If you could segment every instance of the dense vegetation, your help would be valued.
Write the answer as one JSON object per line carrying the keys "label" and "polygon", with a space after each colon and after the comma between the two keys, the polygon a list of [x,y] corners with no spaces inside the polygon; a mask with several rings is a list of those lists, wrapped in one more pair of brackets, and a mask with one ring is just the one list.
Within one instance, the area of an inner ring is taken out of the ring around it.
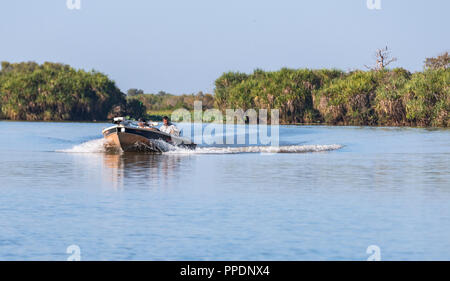
{"label": "dense vegetation", "polygon": [[332,124],[358,125],[421,126],[440,126],[449,127],[450,121],[448,113],[450,109],[450,71],[445,69],[433,70],[426,70],[425,72],[412,74],[402,68],[392,70],[363,72],[359,71],[352,73],[341,79],[333,80],[321,89],[314,91],[315,107],[320,113],[321,121]]}
{"label": "dense vegetation", "polygon": [[433,126],[450,127],[450,70],[445,67],[427,69],[423,72],[411,73],[404,69],[357,71],[346,73],[336,70],[283,69],[275,72],[266,72],[258,70],[249,75],[241,73],[226,73],[216,80],[216,89],[215,96],[217,105],[220,109],[231,108],[249,108],[280,109],[280,120],[284,123],[314,123],[323,122],[328,124],[351,125],[413,126]]}
{"label": "dense vegetation", "polygon": [[76,70],[67,65],[51,63],[46,63],[39,65],[33,62],[13,64],[2,62],[2,69],[0,73],[0,118],[15,120],[106,120],[115,106],[125,107],[126,103],[125,96],[107,76],[98,72],[86,72],[82,70]]}
{"label": "dense vegetation", "polygon": [[204,109],[216,107],[221,110],[230,108],[253,109],[280,109],[280,118],[282,123],[320,123],[346,125],[422,126],[450,127],[450,60],[447,52],[436,58],[427,58],[423,72],[411,73],[403,68],[387,69],[387,64],[396,60],[389,58],[387,48],[379,50],[379,58],[375,68],[365,71],[344,72],[339,70],[284,69],[270,72],[257,69],[251,74],[235,72],[225,73],[215,81],[215,95],[205,93],[177,95],[160,92],[156,94],[145,94],[142,90],[130,89],[125,96],[106,75],[95,71],[76,70],[67,65],[51,63],[37,64],[33,62],[13,64],[3,61],[0,73],[0,119],[21,120],[105,120],[122,114],[135,118],[166,114],[178,108],[193,110],[194,101],[202,100]]}
{"label": "dense vegetation", "polygon": [[130,89],[126,95],[119,90],[114,83],[105,75],[96,71],[87,72],[80,70],[76,70],[67,65],[47,62],[41,65],[32,62],[13,64],[6,62],[2,62],[2,68],[0,72],[0,119],[19,120],[54,120],[58,121],[65,120],[106,120],[118,115],[129,116],[133,118],[146,117],[150,113],[169,112],[178,108],[185,108],[192,111],[194,100],[202,100],[204,108],[212,108],[214,104],[214,97],[210,94],[199,93],[195,95],[174,95],[163,92],[156,94],[144,94],[143,90]]}
{"label": "dense vegetation", "polygon": [[259,109],[280,109],[280,117],[282,122],[289,123],[314,122],[319,119],[319,112],[313,107],[313,92],[317,89],[319,89],[334,79],[339,79],[345,76],[344,72],[337,70],[312,70],[304,69],[296,70],[283,68],[282,70],[274,72],[267,72],[260,70],[255,70],[253,74],[249,75],[241,73],[235,73],[231,72],[223,74],[215,83],[215,95],[216,103],[219,109],[223,110],[227,108],[241,108],[245,110],[252,108]]}

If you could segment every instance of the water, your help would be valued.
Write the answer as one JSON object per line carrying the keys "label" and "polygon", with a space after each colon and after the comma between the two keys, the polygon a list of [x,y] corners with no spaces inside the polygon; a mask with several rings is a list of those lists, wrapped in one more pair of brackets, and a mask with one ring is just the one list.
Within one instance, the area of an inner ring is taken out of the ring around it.
{"label": "water", "polygon": [[370,244],[380,246],[382,260],[450,260],[450,131],[407,128],[382,128],[287,126],[280,128],[282,154],[260,147],[203,147],[197,152],[175,151],[162,155],[108,154],[103,152],[100,131],[108,124],[0,122],[0,260],[65,260],[70,256],[66,252],[68,245],[80,246],[82,260],[366,260],[369,256],[365,251]]}

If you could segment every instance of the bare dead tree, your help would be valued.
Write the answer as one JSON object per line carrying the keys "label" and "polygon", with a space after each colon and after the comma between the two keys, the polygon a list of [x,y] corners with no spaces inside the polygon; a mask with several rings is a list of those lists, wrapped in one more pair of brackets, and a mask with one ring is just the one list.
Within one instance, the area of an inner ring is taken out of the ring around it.
{"label": "bare dead tree", "polygon": [[370,67],[366,65],[364,66],[367,68],[371,70],[379,71],[384,69],[389,65],[394,62],[397,61],[397,58],[391,56],[391,53],[387,46],[386,47],[381,49],[377,49],[375,53],[376,62],[374,67]]}

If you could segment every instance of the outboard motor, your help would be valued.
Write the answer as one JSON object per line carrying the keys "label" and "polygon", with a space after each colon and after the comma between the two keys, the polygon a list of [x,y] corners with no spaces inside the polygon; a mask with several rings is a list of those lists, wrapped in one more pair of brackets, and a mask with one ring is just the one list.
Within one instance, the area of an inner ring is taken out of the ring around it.
{"label": "outboard motor", "polygon": [[113,120],[113,124],[117,124],[117,125],[122,123],[124,121],[124,117],[115,117]]}

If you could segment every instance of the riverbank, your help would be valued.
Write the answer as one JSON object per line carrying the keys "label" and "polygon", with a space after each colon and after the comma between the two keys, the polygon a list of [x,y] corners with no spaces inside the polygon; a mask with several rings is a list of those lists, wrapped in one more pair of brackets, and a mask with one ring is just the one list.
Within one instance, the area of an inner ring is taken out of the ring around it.
{"label": "riverbank", "polygon": [[214,95],[201,93],[177,95],[161,92],[154,94],[145,94],[140,90],[130,91],[126,95],[104,74],[94,71],[76,70],[67,65],[51,63],[37,64],[32,62],[13,64],[3,61],[0,73],[0,119],[35,121],[80,121],[109,120],[116,116],[126,116],[137,119],[142,117],[160,122],[163,116],[170,116],[173,111],[180,108],[186,109],[192,113],[195,101],[202,101],[202,110],[217,109],[223,113],[228,109],[279,110],[279,119],[281,124],[315,124],[330,125],[416,127],[450,127],[450,71],[447,66],[439,68],[428,68],[422,72],[412,73],[403,68],[345,72],[334,69],[313,70],[309,69],[290,69],[284,68],[278,71],[270,71],[256,70],[250,74],[235,72],[225,73],[215,81]]}
{"label": "riverbank", "polygon": [[276,108],[280,110],[280,122],[293,124],[298,123],[323,123],[333,125],[377,126],[445,127],[450,127],[450,69],[429,69],[423,72],[411,73],[404,69],[398,68],[393,70],[365,71],[356,71],[348,73],[336,70],[283,69],[279,71],[269,72],[258,70],[251,74],[235,73],[231,72],[225,74],[216,81],[215,99],[218,107],[222,110],[229,108],[258,108],[271,109]]}
{"label": "riverbank", "polygon": [[[341,125],[337,125],[322,123],[297,123],[293,124],[289,123],[281,123],[278,125],[288,127],[315,127],[346,128],[365,128],[384,129],[382,128],[391,129],[400,129],[404,128],[419,129],[426,129],[431,131],[438,130],[442,130],[446,131],[450,130],[450,127],[431,127],[409,126],[369,126]],[[30,123],[59,123],[63,124],[65,123],[69,124],[73,123],[84,124],[98,124],[111,123],[113,120],[107,120],[85,121],[67,120],[61,121],[50,121],[36,120],[32,121],[26,120],[14,120],[0,119],[0,124],[1,122],[14,123],[21,123],[25,122]],[[149,121],[162,122],[162,116],[157,116],[160,118],[154,118],[148,119]],[[207,124],[212,122],[202,122]],[[184,123],[183,121],[176,123]],[[224,125],[227,123],[224,121]]]}

